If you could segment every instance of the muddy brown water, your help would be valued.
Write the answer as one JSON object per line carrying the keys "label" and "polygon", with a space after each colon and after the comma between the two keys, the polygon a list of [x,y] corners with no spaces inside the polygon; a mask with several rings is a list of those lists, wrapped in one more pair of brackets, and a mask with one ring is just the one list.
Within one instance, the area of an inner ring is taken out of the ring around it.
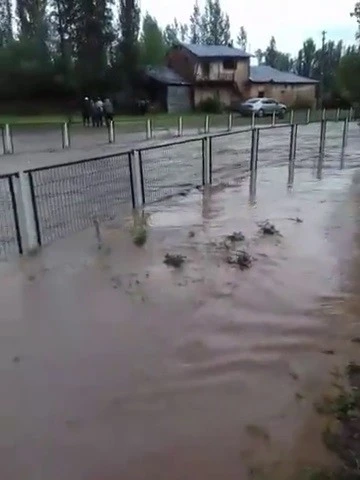
{"label": "muddy brown water", "polygon": [[[351,270],[358,214],[355,194],[359,181],[352,171],[328,172],[320,182],[308,170],[297,170],[294,190],[286,189],[287,169],[280,167],[259,169],[256,201],[249,203],[247,178],[238,187],[221,184],[206,192],[196,192],[148,208],[148,242],[142,250],[133,245],[129,231],[130,219],[120,225],[101,226],[104,248],[98,252],[92,229],[43,249],[39,256],[14,264],[1,265],[0,432],[0,471],[2,480],[184,480],[282,478],[279,472],[309,464],[331,461],[321,446],[319,422],[314,413],[313,403],[331,379],[331,370],[344,364],[351,353],[350,336],[360,334],[350,299],[355,277]],[[253,267],[245,272],[224,263],[225,252],[219,246],[225,235],[239,229],[247,236],[243,246],[254,258]],[[179,271],[162,264],[166,252],[186,254],[187,262]],[[274,223],[283,236],[261,238],[257,222],[267,219]],[[324,355],[323,349],[334,349],[335,355]]]}

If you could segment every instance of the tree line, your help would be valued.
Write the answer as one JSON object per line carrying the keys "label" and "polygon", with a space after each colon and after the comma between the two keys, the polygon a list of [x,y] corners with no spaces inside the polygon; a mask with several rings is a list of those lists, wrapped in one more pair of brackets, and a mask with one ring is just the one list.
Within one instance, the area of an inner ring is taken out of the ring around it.
{"label": "tree line", "polygon": [[[34,99],[57,99],[75,97],[90,93],[95,95],[116,91],[132,92],[138,73],[145,65],[155,66],[163,64],[167,48],[178,42],[209,44],[230,44],[246,50],[248,43],[246,28],[241,25],[237,37],[232,40],[229,16],[223,11],[219,0],[207,0],[202,10],[196,0],[188,23],[184,24],[176,20],[162,28],[151,14],[146,12],[141,16],[138,0],[17,0],[14,19],[11,0],[0,0],[0,97],[5,100]],[[358,36],[353,46],[345,48],[342,43],[329,40],[319,47],[312,38],[305,40],[296,58],[277,49],[276,40],[273,35],[266,50],[257,49],[255,53],[258,63],[323,81],[325,96],[330,103],[338,97],[345,96],[354,101],[358,101],[357,87],[360,71]],[[358,23],[360,18],[360,3],[356,3],[352,14]]]}

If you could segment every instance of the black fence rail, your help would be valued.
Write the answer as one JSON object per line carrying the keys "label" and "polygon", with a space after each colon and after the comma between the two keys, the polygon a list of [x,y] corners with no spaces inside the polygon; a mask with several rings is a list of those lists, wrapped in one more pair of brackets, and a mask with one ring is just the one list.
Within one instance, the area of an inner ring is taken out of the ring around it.
{"label": "black fence rail", "polygon": [[204,142],[204,138],[197,138],[177,142],[164,144],[139,150],[139,156],[143,189],[143,203],[150,203],[171,196],[178,194],[189,188],[203,183],[203,164],[205,152]]}
{"label": "black fence rail", "polygon": [[14,253],[18,253],[22,254],[23,250],[22,245],[22,240],[20,232],[19,222],[18,207],[16,199],[15,189],[19,186],[14,184],[18,181],[18,174],[2,175],[0,177],[0,255],[0,259],[5,259]]}
{"label": "black fence rail", "polygon": [[30,189],[34,213],[37,236],[39,245],[47,244],[70,233],[79,231],[91,225],[96,220],[107,220],[118,216],[124,207],[134,205],[134,199],[131,180],[132,170],[129,152],[43,168],[28,170]]}

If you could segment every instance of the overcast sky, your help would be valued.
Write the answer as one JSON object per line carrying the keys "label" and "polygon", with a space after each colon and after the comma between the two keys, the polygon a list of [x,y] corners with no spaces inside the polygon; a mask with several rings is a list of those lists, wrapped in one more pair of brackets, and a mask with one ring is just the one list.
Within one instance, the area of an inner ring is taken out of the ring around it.
{"label": "overcast sky", "polygon": [[[268,45],[271,34],[275,36],[279,50],[295,55],[300,48],[304,39],[311,36],[320,46],[321,40],[321,31],[325,29],[329,39],[339,40],[343,39],[347,44],[353,43],[356,29],[356,21],[349,16],[354,7],[355,0],[330,1],[326,0],[304,0],[296,2],[292,0],[221,0],[222,9],[229,13],[233,35],[235,39],[239,28],[243,24],[248,32],[248,38],[251,54],[258,48],[264,49]],[[171,23],[174,17],[183,22],[187,22],[192,11],[194,0],[139,0],[143,14],[146,10],[155,17],[163,28],[167,23]],[[199,0],[199,4],[202,8],[204,1]]]}

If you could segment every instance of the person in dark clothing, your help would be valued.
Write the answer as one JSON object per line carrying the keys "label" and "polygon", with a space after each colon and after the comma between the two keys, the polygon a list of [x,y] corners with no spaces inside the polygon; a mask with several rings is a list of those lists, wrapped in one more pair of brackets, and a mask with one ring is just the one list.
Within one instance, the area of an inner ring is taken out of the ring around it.
{"label": "person in dark clothing", "polygon": [[103,105],[105,119],[106,125],[109,129],[110,122],[113,121],[114,114],[114,110],[113,105],[110,99],[108,98],[106,98]]}
{"label": "person in dark clothing", "polygon": [[103,126],[104,106],[103,102],[100,97],[95,103],[95,121],[96,127],[101,127]]}
{"label": "person in dark clothing", "polygon": [[85,97],[83,103],[82,107],[82,111],[83,125],[86,126],[90,126],[91,110],[91,105],[90,101],[88,97]]}

